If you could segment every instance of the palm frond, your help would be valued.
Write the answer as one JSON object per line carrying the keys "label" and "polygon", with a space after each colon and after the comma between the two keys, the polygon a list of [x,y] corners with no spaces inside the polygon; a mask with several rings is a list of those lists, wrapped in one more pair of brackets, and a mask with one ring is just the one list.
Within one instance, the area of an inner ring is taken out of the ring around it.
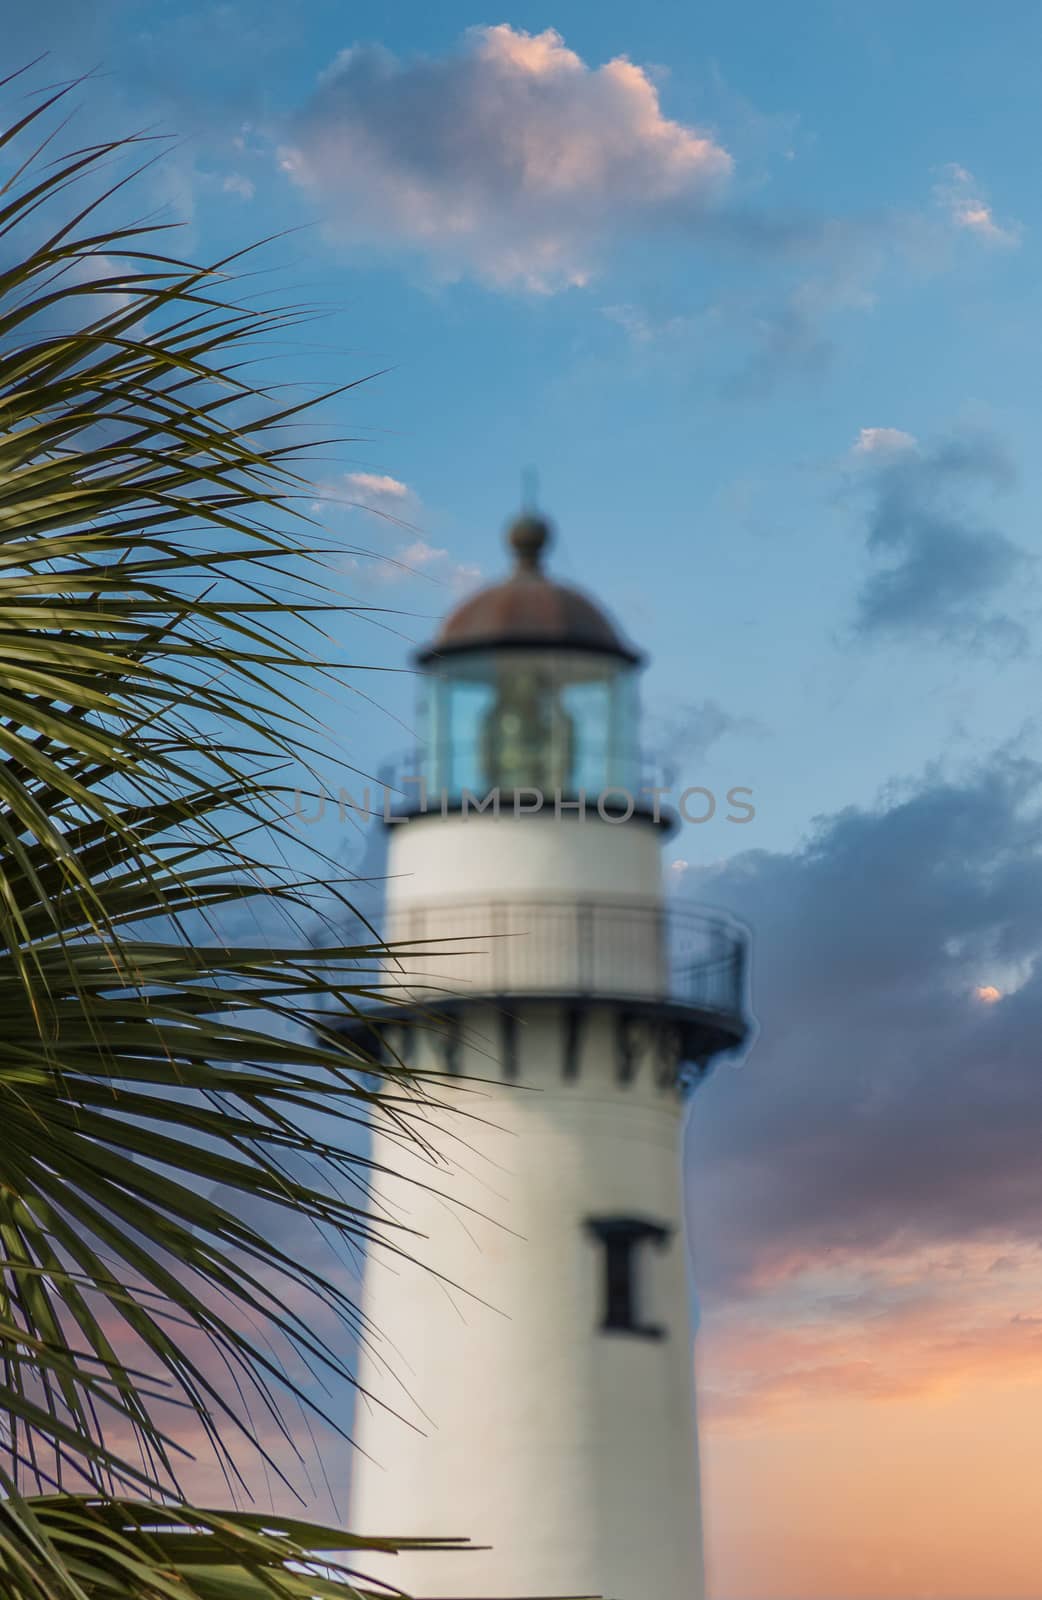
{"label": "palm frond", "polygon": [[[305,1571],[317,1551],[377,1548],[331,1530],[193,1509],[182,1497],[178,1408],[196,1419],[231,1483],[249,1486],[239,1446],[270,1457],[265,1433],[292,1442],[283,1404],[314,1407],[306,1372],[352,1381],[344,1347],[365,1332],[348,1286],[276,1243],[278,1217],[293,1219],[348,1253],[372,1242],[364,1161],[349,1152],[345,1131],[366,1117],[389,1117],[405,1137],[422,1128],[423,1092],[400,1068],[401,1093],[375,1097],[330,1018],[373,995],[387,951],[337,942],[312,950],[288,937],[238,947],[220,936],[219,917],[238,904],[280,913],[289,931],[319,880],[336,897],[327,864],[302,865],[303,847],[279,815],[285,769],[314,762],[322,737],[306,706],[317,680],[345,666],[330,658],[328,634],[345,620],[324,589],[325,533],[301,510],[310,493],[301,457],[317,443],[310,406],[249,379],[251,354],[306,314],[238,299],[232,259],[202,269],[169,255],[155,227],[106,223],[101,208],[122,187],[109,173],[129,142],[102,143],[52,160],[47,137],[0,184],[0,871],[0,1492],[0,1590],[13,1600],[344,1595],[350,1567]],[[60,90],[0,133],[4,161],[63,98]]]}
{"label": "palm frond", "polygon": [[366,1556],[407,1551],[437,1552],[467,1548],[460,1539],[400,1540],[356,1537],[339,1529],[301,1520],[185,1507],[167,1508],[141,1502],[52,1497],[26,1501],[24,1522],[11,1527],[0,1513],[0,1586],[6,1579],[19,1584],[19,1600],[129,1600],[336,1600],[388,1600],[402,1591],[369,1582],[365,1576]]}

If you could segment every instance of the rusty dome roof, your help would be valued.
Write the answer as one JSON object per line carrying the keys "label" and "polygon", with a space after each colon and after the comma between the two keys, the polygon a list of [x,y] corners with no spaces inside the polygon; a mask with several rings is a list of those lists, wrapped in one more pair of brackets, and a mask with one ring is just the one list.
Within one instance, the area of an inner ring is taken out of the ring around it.
{"label": "rusty dome roof", "polygon": [[515,557],[515,569],[507,579],[478,591],[463,602],[445,618],[433,642],[416,655],[421,664],[446,654],[492,647],[531,647],[576,649],[614,655],[634,663],[641,661],[640,653],[627,643],[603,611],[583,593],[547,577],[542,566],[542,554],[552,538],[552,526],[541,517],[525,513],[510,526],[507,537]]}

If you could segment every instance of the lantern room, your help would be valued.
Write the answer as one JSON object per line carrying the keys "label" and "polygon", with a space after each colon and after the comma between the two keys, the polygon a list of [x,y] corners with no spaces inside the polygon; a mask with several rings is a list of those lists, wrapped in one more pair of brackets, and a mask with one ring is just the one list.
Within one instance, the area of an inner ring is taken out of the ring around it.
{"label": "lantern room", "polygon": [[542,560],[552,533],[547,521],[527,514],[513,523],[507,537],[516,562],[511,576],[467,599],[447,618],[434,642],[416,658],[424,670],[419,729],[423,776],[429,788],[451,799],[498,790],[504,795],[530,789],[547,798],[593,796],[611,788],[635,792],[640,782],[637,676],[642,659],[599,608],[582,593],[548,578]]}

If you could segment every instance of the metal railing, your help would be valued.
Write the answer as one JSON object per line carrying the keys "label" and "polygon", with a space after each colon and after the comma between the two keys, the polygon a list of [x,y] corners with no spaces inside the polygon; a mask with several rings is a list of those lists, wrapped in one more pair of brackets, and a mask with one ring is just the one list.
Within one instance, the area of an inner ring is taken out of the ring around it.
{"label": "metal railing", "polygon": [[739,924],[722,914],[640,900],[548,899],[520,895],[479,901],[452,898],[388,909],[381,931],[392,951],[385,961],[385,981],[396,989],[421,993],[481,994],[602,995],[622,999],[666,1001],[731,1017],[745,1016],[747,935]]}
{"label": "metal railing", "polygon": [[[423,810],[438,811],[445,803],[457,800],[465,788],[473,798],[482,799],[492,787],[480,774],[480,765],[469,744],[455,743],[453,761],[419,747],[394,755],[381,765],[376,780],[370,780],[370,809],[377,814],[387,810],[394,814]],[[653,791],[665,792],[676,779],[664,762],[645,751],[634,748],[608,754],[600,746],[587,749],[571,777],[560,785],[563,796],[573,798],[581,787],[593,805],[599,794],[613,787],[632,796],[636,809],[653,809]],[[544,782],[546,806],[552,810],[556,783]],[[506,806],[509,810],[509,789],[500,784]],[[439,787],[444,774],[453,776],[444,788]]]}

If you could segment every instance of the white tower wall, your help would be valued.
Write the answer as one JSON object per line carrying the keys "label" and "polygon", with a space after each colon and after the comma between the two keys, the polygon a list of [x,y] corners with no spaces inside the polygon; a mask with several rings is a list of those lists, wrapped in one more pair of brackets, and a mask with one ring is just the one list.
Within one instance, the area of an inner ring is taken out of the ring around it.
{"label": "white tower wall", "polygon": [[[659,996],[665,985],[659,832],[647,819],[423,816],[394,826],[389,859],[388,936],[405,940],[446,939],[446,953],[416,942],[387,975],[394,987],[432,1001],[437,990],[470,997],[445,1035],[404,1031],[397,1042],[415,1067],[444,1073],[447,1062],[471,1081],[443,1078],[435,1127],[423,1111],[424,1153],[382,1133],[374,1143],[373,1211],[403,1228],[399,1245],[418,1265],[378,1250],[367,1268],[364,1308],[371,1332],[362,1355],[352,1526],[369,1534],[466,1535],[487,1552],[405,1556],[370,1564],[374,1575],[420,1596],[480,1597],[602,1595],[622,1600],[701,1600],[702,1564],[687,1267],[680,1171],[682,1101],[675,1087],[676,1041],[653,1017],[619,1016],[618,994]],[[664,1329],[661,1339],[602,1329],[607,1262],[588,1220],[620,1215],[669,1229],[666,1243],[644,1242],[634,1261],[641,1321]],[[569,908],[594,922],[580,1002]]]}
{"label": "white tower wall", "polygon": [[507,801],[499,818],[487,814],[429,813],[393,824],[388,866],[387,902],[391,909],[470,893],[490,898],[506,895],[566,894],[578,897],[644,898],[658,902],[661,897],[660,833],[649,820],[607,822],[595,813],[583,817],[570,812],[557,818],[549,800],[544,813],[514,816]]}
{"label": "white tower wall", "polygon": [[403,949],[399,960],[389,964],[387,984],[421,1001],[443,990],[460,996],[519,992],[663,996],[668,986],[666,930],[662,909],[659,832],[649,819],[619,823],[572,815],[556,818],[552,813],[538,816],[421,816],[396,824],[389,852],[385,936]]}
{"label": "white tower wall", "polygon": [[[490,1600],[513,1596],[603,1595],[621,1600],[701,1600],[702,1566],[686,1252],[682,1228],[679,1098],[659,1082],[664,1064],[649,1039],[625,1088],[616,1082],[614,1026],[607,1009],[588,1016],[573,1081],[561,1080],[565,1018],[556,1006],[520,1008],[516,1087],[493,1083],[448,1086],[428,1157],[404,1153],[401,1140],[377,1139],[374,1161],[413,1180],[378,1177],[373,1209],[412,1231],[399,1241],[421,1266],[383,1255],[370,1263],[364,1307],[373,1331],[361,1363],[359,1382],[373,1398],[360,1400],[355,1431],[360,1450],[351,1524],[364,1533],[464,1534],[489,1551],[400,1557],[369,1565],[375,1575],[415,1595]],[[641,1318],[666,1329],[660,1340],[602,1331],[604,1252],[586,1230],[587,1218],[615,1214],[646,1218],[674,1230],[665,1247],[640,1250]],[[494,1076],[503,1020],[493,1007],[468,1015],[459,1067],[474,1078]],[[438,1066],[437,1045],[428,1040],[415,1064]]]}

